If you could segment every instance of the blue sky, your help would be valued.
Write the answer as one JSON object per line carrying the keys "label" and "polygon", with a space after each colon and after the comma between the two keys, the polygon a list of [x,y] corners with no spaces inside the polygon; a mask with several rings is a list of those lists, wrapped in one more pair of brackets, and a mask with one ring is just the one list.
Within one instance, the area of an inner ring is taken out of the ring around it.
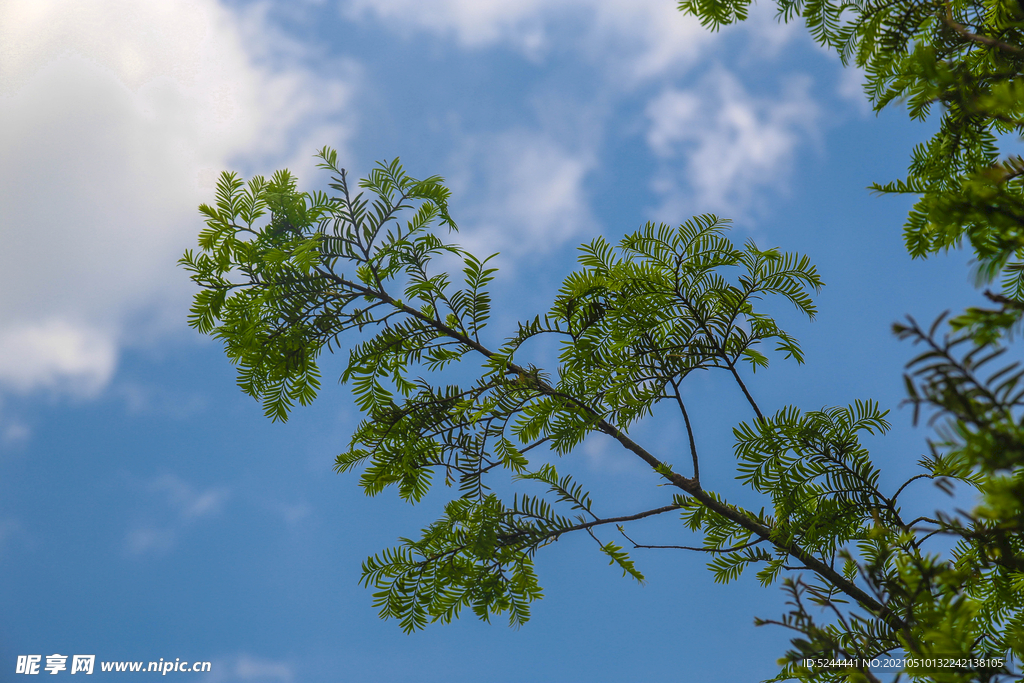
{"label": "blue sky", "polygon": [[[407,507],[390,491],[371,500],[331,466],[359,417],[346,389],[328,380],[318,402],[283,425],[265,421],[258,404],[241,394],[219,347],[184,324],[192,286],[175,262],[202,226],[196,205],[212,199],[213,180],[225,168],[251,175],[288,167],[310,188],[324,186],[311,155],[323,145],[333,145],[354,175],[397,155],[413,175],[442,174],[450,183],[461,242],[478,253],[501,252],[493,335],[506,335],[516,319],[542,312],[575,260],[575,246],[600,234],[611,240],[651,219],[674,223],[710,211],[735,219],[734,239],[809,253],[826,282],[813,324],[779,310],[808,353],[802,368],[779,360],[750,382],[762,406],[813,409],[872,397],[894,410],[902,399],[901,369],[913,350],[892,338],[890,324],[909,313],[924,321],[977,300],[962,253],[914,262],[903,251],[899,229],[909,203],[870,195],[867,184],[901,177],[911,148],[931,131],[894,110],[876,118],[861,100],[858,75],[812,44],[800,26],[779,26],[765,6],[746,24],[712,35],[675,11],[672,0],[356,0],[261,3],[8,0],[0,5],[0,331],[0,681],[12,680],[18,654],[95,654],[98,661],[175,659],[212,661],[211,674],[168,674],[205,682],[428,681],[598,681],[759,680],[773,674],[787,634],[751,622],[780,614],[784,597],[747,576],[728,586],[714,584],[701,556],[637,551],[647,586],[626,581],[585,538],[566,538],[542,552],[537,563],[546,595],[521,630],[469,620],[411,635],[376,617],[369,592],[357,586],[361,560],[433,520],[442,498]],[[615,516],[663,504],[651,474],[608,444],[592,438],[560,465],[591,487],[601,512]],[[749,417],[733,387],[711,377],[690,386],[708,487],[734,491],[730,428]],[[871,444],[893,487],[914,471],[927,432],[910,427],[910,410],[893,411],[894,433]],[[636,429],[648,448],[671,460],[680,443],[676,422],[655,420]],[[671,519],[636,528],[651,543],[693,542]],[[924,485],[911,502],[928,510],[944,500]]]}

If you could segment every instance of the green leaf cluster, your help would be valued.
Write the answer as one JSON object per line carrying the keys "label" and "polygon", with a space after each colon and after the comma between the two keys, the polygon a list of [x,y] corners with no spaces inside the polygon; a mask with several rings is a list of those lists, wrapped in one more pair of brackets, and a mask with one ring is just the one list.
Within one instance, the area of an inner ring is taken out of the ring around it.
{"label": "green leaf cluster", "polygon": [[581,248],[580,269],[566,278],[550,315],[562,321],[567,341],[562,345],[559,385],[570,395],[584,397],[623,428],[651,413],[655,402],[675,395],[680,382],[694,370],[723,369],[733,372],[742,361],[754,369],[768,366],[768,358],[758,350],[762,342],[775,340],[776,350],[803,363],[803,354],[797,340],[780,328],[771,316],[755,311],[754,304],[765,297],[777,296],[789,301],[810,319],[817,311],[807,290],[819,290],[823,283],[806,256],[759,249],[750,241],[740,251],[722,234],[728,223],[713,215],[698,216],[676,228],[651,223],[623,239],[616,249],[600,238]]}
{"label": "green leaf cluster", "polygon": [[431,621],[449,622],[458,616],[463,607],[469,607],[480,619],[488,620],[491,614],[508,612],[510,624],[518,626],[529,619],[531,601],[542,597],[529,552],[524,551],[516,539],[524,536],[535,538],[549,531],[545,522],[531,522],[505,509],[500,500],[493,493],[477,500],[462,498],[447,503],[443,517],[425,530],[419,540],[402,539],[402,544],[365,560],[362,568],[364,585],[377,587],[373,597],[382,617],[398,619],[406,632],[425,627]]}
{"label": "green leaf cluster", "polygon": [[[363,562],[363,578],[382,617],[396,619],[407,632],[457,618],[465,607],[483,620],[505,613],[513,626],[523,625],[543,591],[533,566],[536,552],[568,534],[587,534],[611,565],[641,584],[645,577],[626,549],[676,548],[707,554],[715,581],[732,582],[751,564],[764,586],[783,578],[794,611],[775,622],[800,633],[780,675],[832,681],[798,667],[798,656],[812,653],[930,651],[960,634],[991,634],[971,642],[970,653],[1014,651],[1020,620],[1020,486],[1018,411],[1023,373],[1013,367],[980,381],[976,370],[1000,355],[957,357],[955,341],[927,352],[908,379],[913,401],[953,414],[945,440],[934,444],[921,473],[889,494],[861,439],[887,431],[886,413],[873,400],[806,412],[789,405],[766,416],[747,383],[767,367],[771,351],[803,363],[800,343],[761,308],[766,299],[783,301],[811,320],[821,279],[807,256],[730,241],[725,220],[705,214],[676,227],[649,224],[612,245],[600,238],[580,248],[579,267],[565,278],[549,311],[524,322],[498,344],[490,336],[492,258],[479,258],[445,239],[455,228],[442,179],[416,180],[396,161],[379,164],[353,193],[332,149],[319,154],[334,194],[301,192],[287,171],[245,183],[229,173],[221,177],[215,205],[201,207],[208,226],[182,262],[199,286],[189,322],[222,341],[227,357],[238,366],[238,384],[278,421],[320,389],[318,359],[323,350],[348,352],[341,380],[349,385],[363,417],[336,463],[338,472],[357,471],[367,496],[392,488],[411,504],[438,490],[449,496],[440,519]],[[759,511],[743,508],[701,482],[700,450],[687,407],[687,384],[695,371],[719,372],[732,381],[744,418],[734,430],[737,477],[763,504]],[[579,478],[574,452],[588,438],[607,439],[622,457],[641,459],[656,480],[645,509],[607,515]],[[980,488],[986,501],[969,523],[954,517],[903,519],[897,497],[916,479],[963,482]],[[686,435],[685,446],[654,453],[629,435],[639,420],[675,416]],[[693,545],[643,543],[634,528],[649,517],[674,514],[697,540]],[[959,543],[950,560],[926,553],[924,543],[935,534],[958,534]],[[555,368],[541,368],[542,336],[556,342]],[[834,615],[821,624],[806,609],[808,601]],[[935,335],[910,326],[903,333],[925,342]],[[598,537],[612,528],[624,542]],[[1005,459],[991,460],[998,446]]]}
{"label": "green leaf cluster", "polygon": [[[775,0],[780,21],[803,20],[817,43],[836,50],[843,62],[864,69],[866,94],[877,111],[895,102],[904,102],[912,119],[922,120],[936,114],[939,129],[931,138],[913,149],[907,179],[873,185],[878,192],[918,195],[905,227],[906,246],[913,256],[920,257],[969,242],[978,260],[978,277],[984,281],[1000,278],[1005,296],[1021,301],[1024,236],[1021,227],[1024,216],[1024,162],[1018,154],[1000,151],[1001,141],[1024,131],[1024,80],[1020,77],[1024,59],[1024,14],[1017,0],[869,0],[863,1]],[[678,7],[712,29],[747,18],[751,0],[683,0]]]}
{"label": "green leaf cluster", "polygon": [[[700,550],[716,554],[712,566],[720,578],[734,578],[745,562],[768,563],[772,579],[788,556],[814,563],[850,584],[829,566],[836,546],[856,535],[825,518],[835,540],[799,548],[811,536],[794,534],[789,519],[823,514],[769,499],[774,514],[748,512],[701,486],[698,451],[681,387],[694,370],[727,372],[757,420],[767,423],[740,373],[767,367],[766,342],[785,357],[804,361],[799,342],[757,307],[766,297],[785,300],[810,319],[816,311],[810,295],[823,285],[808,257],[747,244],[738,249],[726,236],[727,224],[714,216],[698,216],[677,227],[649,224],[612,246],[600,238],[581,248],[579,268],[565,279],[549,312],[523,323],[503,342],[494,346],[484,333],[490,314],[493,267],[441,237],[456,227],[447,210],[448,191],[438,177],[421,181],[408,176],[397,161],[379,165],[353,194],[332,150],[319,153],[335,194],[301,192],[288,172],[244,184],[231,174],[222,177],[215,206],[201,208],[207,219],[198,254],[187,253],[182,261],[200,287],[190,319],[193,326],[222,340],[244,390],[262,402],[269,417],[284,420],[295,403],[309,402],[319,387],[317,362],[320,352],[348,349],[341,380],[349,384],[364,418],[335,464],[338,471],[359,470],[363,491],[374,496],[392,485],[407,502],[421,501],[437,482],[457,490],[440,520],[364,563],[363,582],[376,587],[375,600],[383,616],[398,619],[406,630],[453,619],[467,606],[482,618],[507,611],[513,625],[528,619],[528,603],[543,594],[531,565],[534,553],[568,533],[585,532],[622,574],[643,582],[642,573],[621,544],[597,537],[610,524],[637,549],[625,526],[655,515],[677,512],[691,529],[704,535]],[[651,491],[659,506],[623,515],[600,515],[588,490],[571,474],[559,473],[547,458],[569,454],[590,435],[618,443],[624,457],[639,457],[676,495]],[[683,418],[690,452],[656,456],[628,436],[631,425],[665,407]],[[528,360],[542,335],[558,343],[557,367],[550,373]],[[815,475],[798,469],[792,486],[808,488]],[[442,381],[457,364],[469,383]],[[448,274],[461,261],[461,283]],[[818,438],[841,441],[837,431]],[[434,268],[439,256],[448,268]]]}
{"label": "green leaf cluster", "polygon": [[[968,244],[974,256],[977,284],[999,283],[1000,292],[984,291],[993,307],[975,306],[950,319],[951,333],[942,332],[945,315],[927,330],[911,319],[894,327],[897,335],[926,349],[909,363],[905,382],[916,420],[925,411],[937,431],[920,463],[923,471],[900,488],[896,495],[915,479],[934,480],[941,490],[952,491],[954,482],[978,491],[973,510],[942,511],[902,524],[896,510],[864,496],[858,482],[878,473],[853,449],[845,483],[824,472],[813,477],[814,485],[788,481],[787,464],[803,476],[813,471],[826,449],[794,442],[788,435],[799,429],[799,415],[779,413],[770,427],[757,424],[738,431],[744,443],[762,442],[793,456],[778,456],[739,465],[748,482],[765,485],[784,510],[791,500],[821,498],[841,520],[859,553],[848,555],[847,566],[900,620],[879,620],[842,605],[822,586],[786,580],[793,610],[777,623],[799,633],[778,680],[842,680],[844,674],[803,670],[797,662],[813,653],[886,652],[897,646],[910,654],[1008,657],[1017,670],[1024,656],[1021,537],[1024,494],[1023,370],[1007,359],[1024,317],[1024,159],[1006,147],[1024,133],[1024,11],[1017,0],[872,0],[860,1],[776,0],[780,20],[802,19],[818,43],[836,50],[844,63],[864,69],[866,94],[876,110],[901,101],[915,120],[938,117],[938,131],[913,149],[906,179],[872,186],[878,192],[918,196],[903,230],[907,249],[916,258]],[[746,18],[750,0],[685,0],[678,6],[712,29]],[[1020,674],[998,666],[990,670],[908,672],[913,680],[971,681],[1020,680]],[[932,537],[954,546],[947,554],[925,553],[922,546]],[[877,530],[867,528],[866,510],[873,510]],[[871,672],[855,672],[850,679],[872,680]],[[798,533],[815,530],[801,516]],[[813,617],[806,597],[823,612]]]}
{"label": "green leaf cluster", "polygon": [[[882,434],[890,429],[884,413],[874,401],[857,401],[853,406],[803,413],[794,407],[784,408],[772,416],[752,424],[744,423],[735,429],[738,478],[747,485],[771,498],[775,516],[770,522],[775,534],[789,544],[794,544],[834,561],[840,551],[851,542],[872,539],[876,530],[905,526],[895,501],[880,493],[879,471],[872,463],[868,452],[859,442],[859,433]],[[765,585],[774,580],[787,558],[782,556],[773,560],[759,577]]]}

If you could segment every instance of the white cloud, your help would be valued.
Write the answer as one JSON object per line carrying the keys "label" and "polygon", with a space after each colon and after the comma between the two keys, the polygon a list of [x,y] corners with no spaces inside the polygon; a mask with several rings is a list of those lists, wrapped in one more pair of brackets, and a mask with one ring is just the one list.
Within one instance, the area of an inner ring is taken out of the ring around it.
{"label": "white cloud", "polygon": [[[806,33],[799,24],[781,25],[775,20],[773,7],[753,8],[749,20],[714,34],[664,0],[563,0],[559,2],[484,0],[343,0],[342,7],[349,17],[376,19],[389,30],[403,32],[420,31],[449,38],[463,50],[476,51],[498,47],[520,50],[528,59],[557,61],[567,52],[593,67],[599,81],[591,102],[577,103],[577,109],[591,109],[605,125],[618,103],[646,95],[653,85],[663,90],[649,102],[650,146],[664,159],[653,185],[665,198],[658,217],[673,214],[694,198],[706,209],[746,211],[769,189],[783,189],[793,149],[812,131],[816,110],[803,82],[793,81],[778,100],[748,96],[738,74],[721,66],[706,70],[698,89],[673,84],[719,56],[740,67],[772,59],[789,43]],[[550,247],[566,237],[578,236],[592,220],[582,188],[587,174],[598,165],[604,131],[581,141],[543,124],[539,133],[506,132],[495,135],[487,158],[503,160],[497,164],[465,164],[477,177],[490,178],[488,190],[470,192],[493,209],[462,223],[483,225],[484,241],[513,255]]]}
{"label": "white cloud", "polygon": [[863,69],[855,66],[840,67],[840,74],[836,81],[836,92],[843,99],[853,103],[861,115],[871,113],[871,105],[864,92],[864,84],[866,80],[866,74]]}
{"label": "white cloud", "polygon": [[[0,229],[5,247],[0,253],[0,390],[49,390],[87,394],[107,386],[123,348],[181,328],[190,285],[174,263],[201,225],[194,206],[209,199],[219,170],[263,171],[287,165],[302,178],[312,175],[310,152],[327,142],[344,149],[354,130],[353,96],[361,80],[354,62],[327,58],[274,28],[265,1],[236,11],[211,0],[148,4],[127,0],[10,0],[0,7],[0,139]],[[478,0],[344,0],[349,16],[372,17],[390,28],[452,36],[466,49],[510,45],[532,59],[565,50],[597,66],[603,80],[596,110],[667,77],[675,77],[705,59],[722,34],[711,34],[663,0],[565,0],[561,2]],[[538,130],[474,133],[465,146],[465,176],[473,175],[474,205],[459,216],[469,228],[466,237],[516,256],[547,250],[589,231],[594,222],[584,188],[587,175],[597,166],[602,134],[580,141],[542,124]],[[800,132],[800,123],[779,104],[739,97],[730,113],[752,113],[751,125],[735,117],[717,125],[699,125],[712,138],[702,143],[675,132],[664,111],[671,88],[651,104],[653,145],[671,148],[659,184],[667,198],[679,197],[684,180],[698,197],[749,203],[753,194],[740,189],[712,191],[714,182],[747,178],[734,148],[754,142],[754,173],[775,174]],[[776,50],[790,38],[791,30],[756,21],[741,29],[752,37],[742,49],[752,54]],[[689,170],[728,146],[731,156],[710,175],[669,171],[687,149],[696,156],[683,165]]]}
{"label": "white cloud", "polygon": [[263,683],[289,683],[294,680],[293,668],[289,663],[256,657],[246,654],[241,654],[230,659],[213,662],[210,674],[203,678],[204,683],[238,683],[242,682]]}
{"label": "white cloud", "polygon": [[76,393],[91,394],[105,385],[113,373],[116,360],[116,349],[109,335],[100,330],[91,329],[85,324],[73,325],[61,320],[51,320],[38,323],[30,323],[0,331],[0,382],[22,391],[36,388],[63,385]]}
{"label": "white cloud", "polygon": [[148,553],[165,553],[171,550],[176,543],[179,535],[188,527],[203,518],[214,516],[219,513],[230,494],[229,489],[222,487],[199,489],[173,474],[164,474],[142,484],[140,488],[152,496],[163,499],[172,515],[164,524],[150,524],[138,525],[127,533],[125,543],[126,551],[132,555],[142,555]]}
{"label": "white cloud", "polygon": [[155,553],[160,554],[168,552],[174,545],[177,535],[174,530],[147,527],[132,529],[126,536],[125,545],[129,554],[138,556],[148,553]]}
{"label": "white cloud", "polygon": [[313,165],[308,153],[328,141],[343,148],[352,130],[349,102],[359,74],[350,62],[304,66],[302,48],[274,31],[259,8],[242,12],[228,11],[215,0],[145,4],[130,0],[84,0],[70,4],[53,0],[10,0],[0,5],[0,155],[0,230],[5,246],[0,252],[0,387],[22,390],[95,391],[106,384],[115,368],[121,347],[180,326],[189,289],[186,278],[174,263],[200,226],[196,205],[211,198],[214,177],[223,168]]}
{"label": "white cloud", "polygon": [[545,39],[539,32],[543,31],[542,15],[555,5],[544,0],[520,0],[516,2],[500,2],[492,0],[440,0],[428,3],[416,0],[350,0],[344,10],[350,16],[373,15],[393,26],[412,27],[444,34],[453,34],[462,45],[470,47],[488,46],[498,42],[510,42],[528,50],[536,50]]}
{"label": "white cloud", "polygon": [[177,512],[179,517],[182,521],[189,522],[207,516],[218,513],[229,494],[228,490],[224,488],[211,488],[204,490],[198,490],[174,474],[164,474],[152,480],[147,487],[151,492],[165,496],[166,500]]}
{"label": "white cloud", "polygon": [[[689,68],[697,62],[720,37],[701,27],[697,19],[679,12],[675,2],[663,2],[659,0],[603,0],[597,4],[597,29],[589,42],[593,59],[610,61],[614,80],[629,82],[654,78]],[[588,7],[592,3],[584,3],[584,7]]]}
{"label": "white cloud", "polygon": [[755,207],[758,198],[764,190],[782,191],[796,150],[800,144],[817,134],[818,107],[808,94],[809,82],[806,78],[791,79],[777,97],[752,97],[734,76],[722,69],[715,69],[696,89],[686,90],[668,87],[648,104],[647,113],[650,123],[646,137],[650,149],[663,160],[663,167],[653,187],[664,196],[664,204],[658,212],[666,220],[676,221],[682,215],[715,211],[742,216]]}
{"label": "white cloud", "polygon": [[28,426],[21,422],[16,420],[7,420],[2,427],[2,437],[0,437],[0,442],[6,445],[18,444],[27,441],[31,435],[31,430]]}
{"label": "white cloud", "polygon": [[461,211],[459,242],[478,255],[500,251],[505,255],[516,256],[547,252],[592,229],[596,223],[589,209],[584,186],[585,175],[593,168],[595,161],[589,153],[568,149],[550,134],[542,131],[514,130],[470,139],[457,162],[460,170],[453,175],[452,184],[457,200],[471,202]]}
{"label": "white cloud", "polygon": [[[703,28],[696,19],[678,11],[675,2],[660,0],[564,0],[557,2],[538,0],[439,0],[432,2],[417,0],[347,0],[342,6],[349,17],[374,17],[389,27],[405,31],[419,30],[452,37],[463,47],[473,49],[505,44],[535,60],[541,59],[546,52],[568,46],[597,63],[610,67],[609,78],[621,86],[691,67],[720,36]],[[741,27],[752,37],[746,49],[758,52],[774,52],[794,34],[792,28],[757,19]],[[559,35],[558,44],[553,44],[550,35]]]}

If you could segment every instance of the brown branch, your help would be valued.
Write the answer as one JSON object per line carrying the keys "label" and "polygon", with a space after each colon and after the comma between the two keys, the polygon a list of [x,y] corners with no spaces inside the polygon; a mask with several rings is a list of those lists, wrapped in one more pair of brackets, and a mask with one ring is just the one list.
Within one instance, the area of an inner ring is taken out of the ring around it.
{"label": "brown branch", "polygon": [[888,625],[896,630],[902,630],[907,625],[890,610],[831,567],[793,543],[773,537],[772,530],[738,510],[719,501],[702,489],[688,492],[706,507],[771,543],[776,547],[801,562],[805,566],[830,582],[847,595],[856,600],[864,607],[885,620]]}
{"label": "brown branch", "polygon": [[[888,609],[834,569],[793,543],[774,538],[771,529],[733,507],[719,501],[701,488],[698,482],[672,471],[670,467],[636,443],[615,426],[599,416],[598,412],[578,399],[561,393],[545,382],[535,379],[536,388],[546,395],[564,398],[595,418],[598,430],[613,437],[625,448],[639,457],[671,483],[692,496],[712,511],[730,520],[798,560],[866,608],[880,617],[893,628],[899,630],[905,628],[905,623]],[[345,279],[335,274],[317,269],[320,274],[363,295],[382,300],[423,322],[445,335],[455,339],[490,359],[498,355],[470,337],[390,296],[387,292],[374,289]],[[535,376],[529,370],[508,361],[507,370],[526,376]],[[670,506],[640,514],[646,516],[675,509],[679,506]],[[760,418],[760,412],[740,381],[745,394]],[[630,521],[641,517],[615,518],[603,522]],[[589,523],[575,529],[586,529],[596,524]],[[732,370],[738,381],[739,376]]]}
{"label": "brown branch", "polygon": [[[563,398],[571,402],[592,417],[597,418],[596,425],[598,430],[613,437],[624,447],[635,454],[672,483],[685,491],[695,490],[699,487],[695,481],[671,471],[669,467],[629,438],[615,426],[599,416],[598,412],[574,397],[559,393],[551,385],[536,379],[536,389],[545,395]],[[467,335],[390,296],[387,292],[371,288],[343,278],[333,273],[318,269],[318,273],[342,286],[350,288],[363,295],[384,301],[425,323],[443,334],[456,340],[490,359],[499,355]],[[532,376],[531,371],[509,361],[506,368],[511,372],[524,376]]]}
{"label": "brown branch", "polygon": [[974,33],[969,30],[963,25],[952,19],[947,5],[947,15],[943,17],[944,23],[962,36],[973,42],[992,48],[1015,55],[1020,55],[1024,54],[1024,49],[1003,42],[987,36]]}

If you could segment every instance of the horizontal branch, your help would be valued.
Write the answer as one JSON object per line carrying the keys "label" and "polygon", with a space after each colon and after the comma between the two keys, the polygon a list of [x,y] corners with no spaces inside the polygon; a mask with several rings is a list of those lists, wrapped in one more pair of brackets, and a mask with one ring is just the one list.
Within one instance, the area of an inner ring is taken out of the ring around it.
{"label": "horizontal branch", "polygon": [[597,526],[615,523],[619,523],[633,521],[669,512],[680,509],[681,506],[673,504],[631,515],[611,518],[598,519],[570,527],[553,531],[549,533],[544,537],[537,540],[540,542],[549,538],[557,537],[565,533],[582,530],[587,530]]}
{"label": "horizontal branch", "polygon": [[639,544],[621,529],[620,532],[636,549],[677,549],[691,551],[704,552],[714,554],[722,554],[734,552],[755,546],[765,541],[765,539],[759,539],[739,545],[726,548],[718,548],[696,547],[677,545],[655,545]]}

